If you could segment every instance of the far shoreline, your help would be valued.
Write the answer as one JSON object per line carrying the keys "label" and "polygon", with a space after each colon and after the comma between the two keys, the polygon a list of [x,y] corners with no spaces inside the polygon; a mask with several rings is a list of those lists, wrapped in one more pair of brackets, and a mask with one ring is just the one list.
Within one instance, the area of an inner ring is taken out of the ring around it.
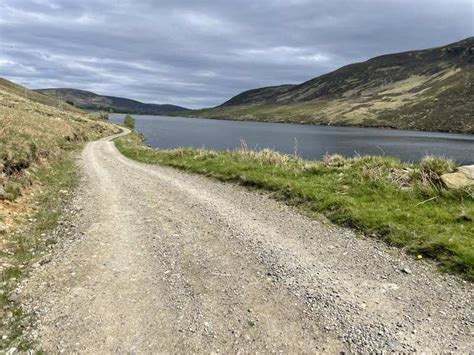
{"label": "far shoreline", "polygon": [[428,130],[412,128],[407,129],[391,126],[373,126],[365,125],[337,124],[313,123],[305,121],[300,122],[271,120],[259,119],[252,119],[242,118],[244,119],[224,117],[214,118],[195,116],[184,116],[177,114],[147,114],[123,112],[110,112],[110,114],[145,116],[176,117],[187,119],[219,120],[222,121],[245,122],[252,123],[273,123],[293,125],[301,125],[310,126],[344,128],[362,128],[369,129],[394,130],[408,132],[444,133],[449,134],[465,135],[474,137],[474,133],[452,130]]}

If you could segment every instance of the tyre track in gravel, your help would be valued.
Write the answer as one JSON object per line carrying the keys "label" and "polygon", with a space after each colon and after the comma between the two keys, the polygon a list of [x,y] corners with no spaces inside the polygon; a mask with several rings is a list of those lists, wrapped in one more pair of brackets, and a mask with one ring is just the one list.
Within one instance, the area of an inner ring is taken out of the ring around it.
{"label": "tyre track in gravel", "polygon": [[[28,310],[37,312],[37,325],[31,336],[37,338],[39,347],[50,352],[58,351],[91,353],[104,352],[320,352],[392,350],[399,351],[470,351],[473,327],[472,306],[472,285],[452,276],[440,275],[430,263],[414,261],[399,251],[374,240],[358,237],[352,231],[310,219],[265,195],[203,177],[186,174],[169,168],[142,164],[123,157],[108,138],[87,145],[82,156],[84,178],[73,202],[82,209],[74,221],[77,239],[57,249],[52,262],[38,269],[21,290]],[[400,271],[408,267],[412,274]]]}

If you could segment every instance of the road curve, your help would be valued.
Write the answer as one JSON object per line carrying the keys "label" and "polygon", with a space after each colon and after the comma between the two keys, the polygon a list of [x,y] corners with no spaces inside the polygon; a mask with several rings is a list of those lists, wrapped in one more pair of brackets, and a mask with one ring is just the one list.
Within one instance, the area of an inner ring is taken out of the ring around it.
{"label": "road curve", "polygon": [[264,194],[164,167],[141,164],[119,154],[110,138],[87,144],[81,160],[84,176],[74,198],[71,230],[56,249],[50,262],[37,269],[21,290],[27,309],[36,314],[37,324],[30,334],[46,352],[114,353],[119,352],[151,353],[162,352],[301,352],[305,353],[350,351],[365,352],[380,350],[441,352],[452,351],[470,352],[473,328],[472,299],[473,285],[453,277],[439,274],[430,263],[414,261],[398,250],[371,239],[362,238],[351,231],[308,218]]}

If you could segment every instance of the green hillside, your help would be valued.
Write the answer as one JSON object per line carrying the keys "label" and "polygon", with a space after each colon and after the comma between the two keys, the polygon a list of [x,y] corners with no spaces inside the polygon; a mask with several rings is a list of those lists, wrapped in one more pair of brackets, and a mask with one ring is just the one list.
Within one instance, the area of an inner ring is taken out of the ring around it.
{"label": "green hillside", "polygon": [[88,110],[101,110],[122,113],[137,114],[162,115],[188,110],[186,108],[179,106],[168,104],[157,104],[143,103],[138,101],[120,97],[99,95],[89,91],[67,88],[53,88],[49,89],[38,89],[37,92],[53,98],[59,97],[73,104],[77,107]]}
{"label": "green hillside", "polygon": [[250,90],[235,96],[223,104],[214,108],[184,112],[184,116],[230,119],[302,123],[332,125],[346,125],[424,130],[447,131],[474,133],[474,36],[464,40],[442,47],[379,56],[362,63],[351,64],[298,85],[287,85]]}

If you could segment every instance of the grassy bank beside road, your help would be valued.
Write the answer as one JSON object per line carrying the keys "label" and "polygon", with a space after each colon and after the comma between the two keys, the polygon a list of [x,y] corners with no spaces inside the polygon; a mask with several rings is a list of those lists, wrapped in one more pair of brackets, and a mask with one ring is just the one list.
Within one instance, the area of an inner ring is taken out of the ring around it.
{"label": "grassy bank beside road", "polygon": [[76,154],[85,142],[121,131],[118,127],[109,124],[64,103],[45,98],[41,94],[28,92],[20,86],[5,80],[0,80],[0,269],[1,273],[0,288],[0,351],[12,348],[26,350],[28,346],[21,338],[22,330],[30,324],[22,313],[19,300],[14,291],[20,279],[26,275],[31,268],[45,257],[53,240],[50,235],[61,215],[63,205],[77,178]]}
{"label": "grassy bank beside road", "polygon": [[469,280],[474,280],[474,190],[448,190],[443,187],[438,176],[455,168],[453,163],[439,158],[428,157],[418,164],[405,164],[394,158],[370,156],[347,159],[339,155],[327,156],[321,161],[308,161],[267,150],[257,152],[245,150],[221,152],[194,149],[156,150],[143,145],[139,135],[133,133],[116,139],[116,147],[127,157],[146,163],[167,165],[195,173],[204,174],[218,179],[255,187],[273,192],[275,197],[300,207],[309,212],[321,213],[334,223],[355,228],[368,235],[381,238],[390,244],[398,246],[420,258],[432,258],[438,261],[442,269],[460,273]]}
{"label": "grassy bank beside road", "polygon": [[[28,203],[27,212],[23,210],[16,216],[17,228],[5,235],[5,243],[1,251],[1,258],[2,262],[0,306],[3,311],[2,337],[0,341],[0,349],[9,349],[13,347],[21,351],[29,350],[30,345],[29,341],[22,338],[23,331],[31,322],[30,315],[24,314],[14,290],[20,280],[36,265],[44,263],[47,259],[50,247],[58,241],[50,235],[51,231],[56,227],[62,212],[63,205],[77,182],[77,168],[74,153],[70,152],[48,165],[42,167],[35,171],[32,177],[37,185],[41,186],[41,190],[35,196],[27,199]],[[19,201],[16,205],[20,206],[23,201]]]}

